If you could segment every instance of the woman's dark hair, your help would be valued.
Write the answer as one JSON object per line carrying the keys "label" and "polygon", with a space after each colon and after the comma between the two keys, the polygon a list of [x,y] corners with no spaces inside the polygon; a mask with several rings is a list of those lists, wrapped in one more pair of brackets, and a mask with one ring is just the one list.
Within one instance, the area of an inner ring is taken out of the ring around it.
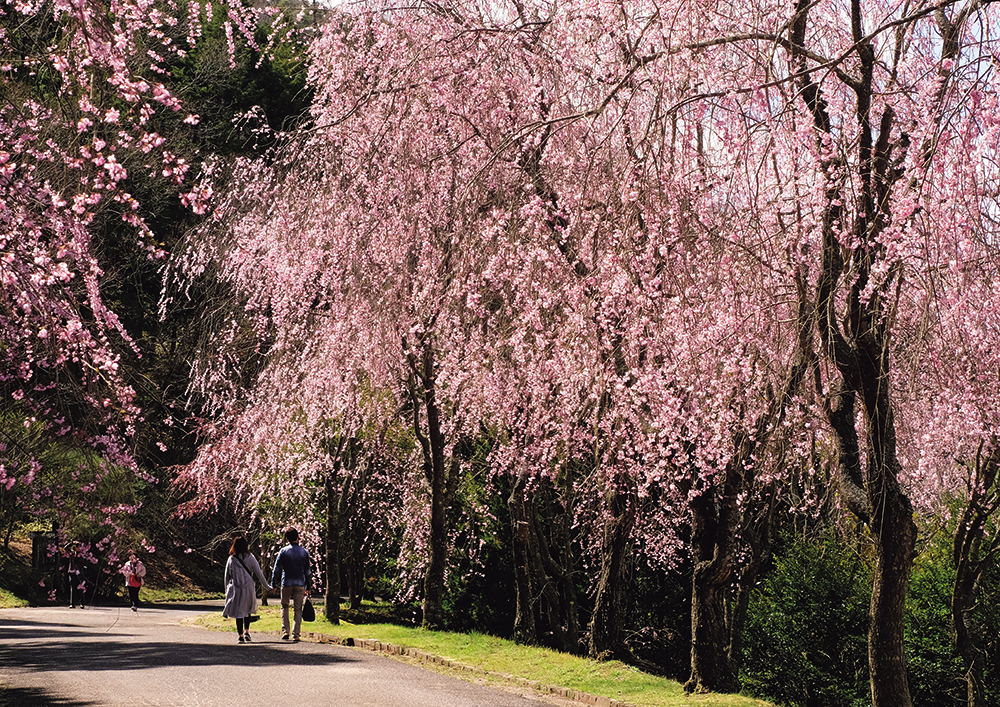
{"label": "woman's dark hair", "polygon": [[235,539],[229,553],[230,556],[241,554],[245,554],[249,552],[248,540],[242,536]]}

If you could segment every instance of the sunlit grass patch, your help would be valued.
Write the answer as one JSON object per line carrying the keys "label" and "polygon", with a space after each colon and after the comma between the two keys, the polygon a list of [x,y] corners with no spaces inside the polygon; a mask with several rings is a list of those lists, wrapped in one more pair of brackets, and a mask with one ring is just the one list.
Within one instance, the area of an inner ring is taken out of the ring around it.
{"label": "sunlit grass patch", "polygon": [[[541,685],[566,688],[590,694],[613,698],[638,707],[771,707],[770,703],[738,695],[686,695],[681,685],[675,681],[645,673],[619,661],[597,661],[544,648],[519,645],[509,640],[478,633],[468,634],[432,631],[382,623],[357,624],[343,621],[338,625],[331,624],[322,616],[322,604],[316,604],[317,621],[303,624],[303,631],[344,639],[368,639],[412,649],[445,658],[490,674],[487,678],[493,682],[504,682],[511,676],[536,682]],[[269,606],[259,608],[260,620],[252,625],[251,631],[277,632],[281,630],[280,607],[275,599]],[[218,630],[235,630],[235,621],[222,618],[221,611],[197,618],[196,623]],[[433,669],[448,670],[434,664]]]}

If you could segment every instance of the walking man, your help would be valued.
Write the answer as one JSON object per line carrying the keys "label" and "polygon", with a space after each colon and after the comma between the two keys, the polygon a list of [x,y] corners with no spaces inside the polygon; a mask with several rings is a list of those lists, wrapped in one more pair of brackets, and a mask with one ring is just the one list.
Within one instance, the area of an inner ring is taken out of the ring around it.
{"label": "walking man", "polygon": [[[299,641],[302,617],[302,609],[311,579],[309,553],[299,545],[299,533],[294,527],[285,532],[284,537],[288,544],[281,549],[275,561],[271,581],[272,586],[281,586],[280,592],[282,612],[282,640],[289,640],[290,634],[293,641]],[[294,620],[290,632],[289,611],[290,601],[294,607]]]}

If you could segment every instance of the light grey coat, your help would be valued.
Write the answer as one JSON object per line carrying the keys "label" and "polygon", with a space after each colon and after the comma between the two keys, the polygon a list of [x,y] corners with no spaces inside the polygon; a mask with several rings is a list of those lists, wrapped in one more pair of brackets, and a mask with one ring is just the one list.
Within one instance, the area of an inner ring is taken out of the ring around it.
{"label": "light grey coat", "polygon": [[[248,570],[270,591],[270,587],[257,561],[251,553],[243,554],[238,560],[235,556],[229,556],[225,569],[225,604],[223,612],[223,616],[227,618],[244,618],[255,613],[257,608],[257,596],[253,577]],[[243,564],[247,565],[245,570]]]}

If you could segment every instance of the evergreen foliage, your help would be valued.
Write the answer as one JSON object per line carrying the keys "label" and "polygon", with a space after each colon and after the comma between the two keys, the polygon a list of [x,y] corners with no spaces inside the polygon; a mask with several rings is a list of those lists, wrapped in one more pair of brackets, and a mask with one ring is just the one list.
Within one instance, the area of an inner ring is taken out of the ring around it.
{"label": "evergreen foliage", "polygon": [[791,534],[786,535],[770,569],[752,596],[745,640],[744,685],[749,693],[795,707],[862,707],[869,704],[866,644],[871,567],[861,554],[863,546],[829,532],[821,539],[810,541]]}

